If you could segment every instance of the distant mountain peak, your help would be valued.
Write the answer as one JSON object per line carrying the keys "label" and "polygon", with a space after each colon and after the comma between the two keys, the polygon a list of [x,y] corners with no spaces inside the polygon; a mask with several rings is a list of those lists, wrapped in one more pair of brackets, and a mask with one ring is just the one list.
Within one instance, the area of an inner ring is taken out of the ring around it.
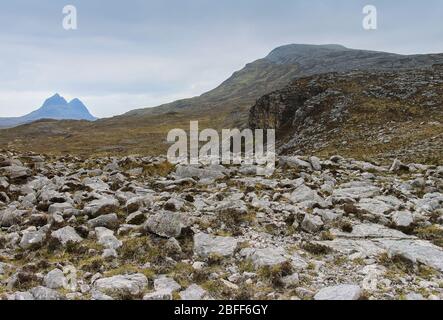
{"label": "distant mountain peak", "polygon": [[72,99],[68,104],[66,99],[57,93],[45,100],[42,106],[36,110],[22,117],[8,118],[0,118],[0,127],[11,127],[43,119],[66,120],[84,120],[93,121],[98,119],[91,114],[86,106],[77,98]]}
{"label": "distant mountain peak", "polygon": [[65,105],[67,104],[67,101],[61,96],[57,93],[56,93],[45,101],[43,105],[44,106]]}
{"label": "distant mountain peak", "polygon": [[76,107],[82,107],[86,108],[86,107],[83,102],[79,99],[77,98],[75,98],[71,100],[68,104],[68,105]]}

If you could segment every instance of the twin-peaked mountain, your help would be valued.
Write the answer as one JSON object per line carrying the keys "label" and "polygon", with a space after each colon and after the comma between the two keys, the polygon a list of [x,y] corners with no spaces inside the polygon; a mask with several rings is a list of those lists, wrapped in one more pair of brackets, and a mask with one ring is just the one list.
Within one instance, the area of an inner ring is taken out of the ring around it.
{"label": "twin-peaked mountain", "polygon": [[41,107],[34,111],[26,115],[20,117],[0,118],[0,127],[11,127],[32,122],[43,119],[64,120],[84,120],[93,121],[97,119],[92,115],[84,104],[78,99],[74,99],[69,102],[58,94],[55,95],[47,99]]}

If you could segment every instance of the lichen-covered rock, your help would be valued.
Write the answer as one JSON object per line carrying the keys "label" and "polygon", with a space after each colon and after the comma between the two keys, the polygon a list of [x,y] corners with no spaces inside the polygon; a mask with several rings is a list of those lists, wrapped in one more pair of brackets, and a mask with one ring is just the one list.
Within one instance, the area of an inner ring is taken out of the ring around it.
{"label": "lichen-covered rock", "polygon": [[24,231],[23,235],[19,244],[22,249],[26,249],[35,248],[41,247],[46,239],[47,235],[48,229],[47,227],[44,227],[39,230],[28,230]]}
{"label": "lichen-covered rock", "polygon": [[345,197],[357,199],[364,198],[369,198],[380,194],[380,187],[375,186],[371,183],[362,181],[363,182],[351,182],[343,184],[338,188],[333,191],[333,197],[339,198],[342,197],[347,198]]}
{"label": "lichen-covered rock", "polygon": [[34,296],[29,292],[15,292],[15,293],[8,295],[8,300],[23,301],[31,301],[35,300]]}
{"label": "lichen-covered rock", "polygon": [[102,245],[106,248],[115,250],[121,247],[123,243],[114,236],[114,232],[113,231],[103,227],[99,227],[95,228],[96,237],[98,241],[98,243]]}
{"label": "lichen-covered rock", "polygon": [[198,255],[202,257],[208,257],[212,255],[225,256],[229,256],[233,254],[237,246],[238,241],[232,237],[222,237],[214,236],[202,233],[194,235],[194,252]]}
{"label": "lichen-covered rock", "polygon": [[359,300],[361,296],[362,292],[361,288],[356,285],[349,285],[339,285],[331,287],[327,287],[322,289],[315,295],[314,299],[317,300]]}
{"label": "lichen-covered rock", "polygon": [[301,159],[297,157],[281,157],[280,160],[279,165],[284,167],[286,166],[292,168],[304,170],[312,170],[312,165],[308,162]]}
{"label": "lichen-covered rock", "polygon": [[66,288],[68,284],[68,282],[62,270],[58,269],[52,269],[44,278],[44,285],[48,288],[53,289],[57,289]]}
{"label": "lichen-covered rock", "polygon": [[393,240],[384,239],[378,241],[383,247],[387,249],[389,254],[392,256],[401,256],[406,259],[414,263],[419,263],[424,264],[443,272],[443,249],[428,242],[421,240]]}
{"label": "lichen-covered rock", "polygon": [[123,298],[136,297],[142,294],[146,288],[148,284],[148,279],[142,274],[134,274],[130,275],[119,275],[107,278],[103,278],[98,280],[93,284],[95,289],[111,296]]}
{"label": "lichen-covered rock", "polygon": [[23,218],[23,216],[27,214],[27,211],[23,210],[18,210],[17,208],[13,207],[9,207],[3,210],[0,209],[0,227],[10,227],[14,225],[20,224]]}
{"label": "lichen-covered rock", "polygon": [[295,203],[320,203],[324,201],[324,199],[320,196],[318,194],[315,190],[313,190],[307,186],[303,185],[302,185],[296,189],[290,196],[289,199]]}
{"label": "lichen-covered rock", "polygon": [[63,214],[66,210],[70,210],[74,208],[73,207],[72,204],[65,202],[63,203],[55,203],[50,205],[48,209],[48,213],[51,214],[58,213]]}
{"label": "lichen-covered rock", "polygon": [[132,213],[142,208],[143,207],[148,207],[152,205],[153,200],[152,196],[142,196],[140,197],[134,197],[128,200],[126,203],[125,207],[128,213]]}
{"label": "lichen-covered rock", "polygon": [[119,204],[117,199],[112,198],[103,198],[95,200],[94,200],[89,203],[85,206],[84,211],[87,214],[92,217],[96,217],[102,215],[114,212],[118,209]]}
{"label": "lichen-covered rock", "polygon": [[35,300],[51,301],[52,300],[62,300],[63,296],[55,290],[46,287],[40,286],[39,287],[33,288],[30,291]]}
{"label": "lichen-covered rock", "polygon": [[281,264],[287,262],[289,259],[285,257],[285,251],[281,248],[271,247],[267,247],[269,248],[257,249],[248,248],[246,249],[242,249],[241,254],[249,258],[256,267],[260,267],[273,266]]}
{"label": "lichen-covered rock", "polygon": [[154,233],[162,237],[166,237],[168,238],[181,236],[180,235],[184,226],[180,214],[173,212],[167,211],[163,211],[151,216],[150,215],[145,225],[145,229],[150,232]]}
{"label": "lichen-covered rock", "polygon": [[204,289],[199,286],[195,284],[190,285],[186,290],[180,292],[179,294],[181,299],[184,300],[203,300],[207,297],[207,293]]}
{"label": "lichen-covered rock", "polygon": [[0,172],[7,177],[13,180],[20,179],[24,179],[30,177],[31,173],[31,169],[22,166],[16,165],[13,165],[9,166],[0,168]]}
{"label": "lichen-covered rock", "polygon": [[104,227],[110,229],[115,229],[117,228],[119,224],[119,220],[116,214],[115,213],[111,213],[111,214],[102,215],[96,218],[92,219],[88,221],[88,225],[92,228],[100,227]]}
{"label": "lichen-covered rock", "polygon": [[307,214],[306,214],[303,221],[301,225],[302,229],[308,232],[314,233],[319,231],[323,226],[324,224],[321,218],[321,217],[313,215]]}
{"label": "lichen-covered rock", "polygon": [[397,211],[392,214],[392,221],[396,227],[405,228],[412,226],[411,225],[414,221],[413,217],[411,212],[407,211]]}
{"label": "lichen-covered rock", "polygon": [[57,230],[51,233],[51,237],[58,240],[63,246],[65,246],[69,243],[78,243],[84,240],[79,236],[73,227],[69,226],[65,227]]}

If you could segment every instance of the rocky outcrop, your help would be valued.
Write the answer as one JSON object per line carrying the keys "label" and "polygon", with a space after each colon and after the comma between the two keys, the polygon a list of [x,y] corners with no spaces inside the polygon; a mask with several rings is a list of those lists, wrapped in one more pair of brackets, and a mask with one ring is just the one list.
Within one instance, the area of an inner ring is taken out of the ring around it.
{"label": "rocky outcrop", "polygon": [[[279,149],[283,154],[340,152],[356,158],[367,157],[390,159],[400,158],[410,161],[419,155],[424,160],[437,162],[443,158],[443,144],[439,138],[443,133],[443,102],[440,98],[443,93],[443,70],[439,67],[435,66],[425,69],[398,71],[385,71],[330,73],[298,79],[282,89],[268,94],[257,100],[256,104],[250,109],[249,124],[250,128],[276,129]],[[394,170],[402,169],[401,163],[398,159],[393,165]]]}

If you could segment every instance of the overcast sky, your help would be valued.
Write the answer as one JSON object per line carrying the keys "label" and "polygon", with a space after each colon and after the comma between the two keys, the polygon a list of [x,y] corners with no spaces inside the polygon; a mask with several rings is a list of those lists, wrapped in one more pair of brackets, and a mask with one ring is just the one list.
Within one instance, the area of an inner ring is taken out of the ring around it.
{"label": "overcast sky", "polygon": [[[349,47],[403,53],[443,53],[443,1],[439,0],[244,0],[76,0],[1,0],[0,5],[0,117],[22,115],[39,107],[45,98],[57,92],[69,99],[79,97],[95,116],[104,117],[120,114],[135,108],[150,107],[182,98],[198,95],[215,87],[247,63],[266,56],[275,47],[291,43],[310,43],[314,44],[337,43]],[[362,28],[363,8],[368,3],[378,8],[378,30],[367,31]],[[63,7],[69,4],[75,5],[78,11],[78,31],[63,30]]]}

